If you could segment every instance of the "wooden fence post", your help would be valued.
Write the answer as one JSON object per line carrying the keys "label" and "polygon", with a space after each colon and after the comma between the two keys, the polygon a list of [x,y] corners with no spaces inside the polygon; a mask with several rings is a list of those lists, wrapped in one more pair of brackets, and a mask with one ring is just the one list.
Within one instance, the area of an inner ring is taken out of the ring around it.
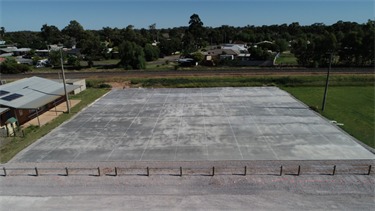
{"label": "wooden fence post", "polygon": [[215,167],[213,167],[212,170],[212,176],[216,175],[215,174]]}
{"label": "wooden fence post", "polygon": [[147,167],[147,176],[150,176],[149,169],[149,167]]}
{"label": "wooden fence post", "polygon": [[98,176],[101,176],[100,166],[99,168],[98,166]]}
{"label": "wooden fence post", "polygon": [[298,169],[298,176],[302,175],[301,174],[301,166],[299,166]]}
{"label": "wooden fence post", "polygon": [[[368,175],[372,174],[371,173],[372,165],[369,166]],[[5,168],[4,167],[4,169],[5,169]]]}
{"label": "wooden fence post", "polygon": [[281,166],[280,171],[280,176],[282,176],[283,172],[283,166]]}
{"label": "wooden fence post", "polygon": [[115,169],[115,176],[118,176],[118,170],[116,166]]}
{"label": "wooden fence post", "polygon": [[247,166],[245,166],[244,172],[244,176],[248,175],[247,174]]}
{"label": "wooden fence post", "polygon": [[182,167],[180,167],[180,176],[181,178],[183,173],[182,172]]}
{"label": "wooden fence post", "polygon": [[35,167],[36,176],[39,176],[39,173],[37,167]]}
{"label": "wooden fence post", "polygon": [[65,168],[66,172],[66,176],[69,176],[69,172],[67,167]]}
{"label": "wooden fence post", "polygon": [[3,167],[5,178],[7,176],[6,169],[7,168]]}
{"label": "wooden fence post", "polygon": [[335,175],[336,171],[336,165],[334,165],[333,171],[332,175]]}

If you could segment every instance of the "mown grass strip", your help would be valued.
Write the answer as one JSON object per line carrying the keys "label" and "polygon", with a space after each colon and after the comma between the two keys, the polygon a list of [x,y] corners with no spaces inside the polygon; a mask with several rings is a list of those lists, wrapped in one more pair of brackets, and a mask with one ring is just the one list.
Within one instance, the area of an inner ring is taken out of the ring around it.
{"label": "mown grass strip", "polygon": [[329,87],[327,97],[325,111],[321,112],[324,93],[324,87],[283,87],[284,90],[290,93],[298,99],[305,103],[307,105],[314,108],[318,106],[318,112],[330,120],[334,120],[339,123],[343,123],[344,125],[340,127],[351,135],[372,148],[375,148],[375,118],[374,114],[375,102],[374,96],[375,96],[374,86],[366,86],[360,87],[344,86],[342,87]]}
{"label": "mown grass strip", "polygon": [[25,129],[26,136],[23,138],[16,137],[10,138],[11,140],[9,143],[0,148],[0,163],[6,163],[22,150],[39,139],[64,122],[69,119],[82,109],[96,100],[102,96],[111,89],[91,89],[89,88],[77,95],[69,97],[72,99],[81,99],[82,95],[82,101],[71,109],[71,114],[64,113],[49,123],[39,128],[39,126],[35,126]]}

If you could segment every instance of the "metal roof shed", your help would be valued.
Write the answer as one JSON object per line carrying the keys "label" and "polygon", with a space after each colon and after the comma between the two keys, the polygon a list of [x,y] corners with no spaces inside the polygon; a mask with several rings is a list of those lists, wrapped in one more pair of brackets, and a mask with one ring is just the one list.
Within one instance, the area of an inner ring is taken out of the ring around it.
{"label": "metal roof shed", "polygon": [[[51,80],[46,79],[37,77],[32,77],[23,79],[10,83],[0,86],[0,90],[4,93],[0,98],[0,104],[2,107],[6,107],[23,110],[36,110],[36,114],[40,125],[38,112],[38,108],[43,106],[60,98],[65,96],[64,86],[60,83],[55,82]],[[67,92],[70,92],[82,86],[80,85],[66,85]],[[14,110],[16,118],[17,118],[16,110]]]}
{"label": "metal roof shed", "polygon": [[[9,107],[19,109],[27,109],[31,110],[36,109],[65,95],[64,88],[62,84],[46,79],[38,77],[32,77],[23,79],[10,83],[0,86],[0,89],[9,92],[9,94],[1,96],[0,101],[0,105],[5,107]],[[2,99],[13,94],[19,94],[23,96],[10,101]],[[80,87],[80,85],[66,85],[68,93]]]}

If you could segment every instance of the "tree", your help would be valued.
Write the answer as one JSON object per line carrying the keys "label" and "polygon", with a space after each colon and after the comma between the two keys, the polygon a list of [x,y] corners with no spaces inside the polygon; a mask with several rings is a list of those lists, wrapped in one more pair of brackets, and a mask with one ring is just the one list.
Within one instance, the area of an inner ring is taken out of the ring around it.
{"label": "tree", "polygon": [[0,37],[3,38],[4,38],[5,32],[5,27],[1,27],[0,33]]}
{"label": "tree", "polygon": [[152,24],[149,26],[150,33],[152,36],[152,41],[156,40],[155,39],[156,29],[156,23]]}
{"label": "tree", "polygon": [[179,38],[175,37],[174,37],[170,40],[162,39],[159,44],[158,46],[160,50],[160,52],[164,54],[164,55],[168,55],[168,56],[173,54],[174,52],[179,51],[180,51],[182,47],[181,40]]}
{"label": "tree", "polygon": [[142,47],[141,47],[137,45],[133,42],[128,41],[124,41],[119,47],[119,53],[121,61],[118,64],[126,70],[139,69],[144,69],[146,68],[146,64],[145,55]]}
{"label": "tree", "polygon": [[289,50],[289,43],[284,39],[277,39],[276,38],[275,43],[279,48],[280,53],[282,53],[282,52],[287,50],[288,48]]}
{"label": "tree", "polygon": [[[360,57],[361,57],[358,51],[358,50],[362,45],[362,38],[358,32],[356,31],[350,31],[342,40],[342,44],[341,42],[342,49],[339,53],[340,59],[340,61],[344,62],[348,65],[356,64],[357,65],[361,62]],[[372,48],[373,50],[373,45]]]}
{"label": "tree", "polygon": [[262,49],[261,47],[254,48],[256,47],[253,47],[249,49],[249,53],[251,54],[251,58],[255,60],[272,60],[274,57],[272,53],[269,53],[266,49]]}
{"label": "tree", "polygon": [[88,61],[89,67],[92,68],[93,62],[95,60],[99,60],[106,51],[106,46],[101,44],[99,37],[94,35],[89,31],[87,31],[87,38],[82,40],[81,41],[81,53],[86,55],[86,57]]}
{"label": "tree", "polygon": [[144,49],[145,55],[146,62],[147,61],[153,61],[158,59],[160,54],[160,51],[158,47],[155,47],[150,44],[146,44]]}
{"label": "tree", "polygon": [[203,27],[203,23],[197,14],[193,14],[190,18],[188,32],[192,34],[194,38],[195,44],[196,44],[201,41],[199,40],[204,37],[205,32],[205,28]]}
{"label": "tree", "polygon": [[41,38],[45,41],[47,41],[47,43],[52,44],[57,43],[61,38],[61,33],[59,29],[55,26],[53,25],[49,26],[46,24],[44,24],[41,29],[41,33],[40,34]]}
{"label": "tree", "polygon": [[199,52],[195,52],[193,55],[194,62],[195,61],[197,62],[200,63],[204,60],[205,56],[205,55]]}
{"label": "tree", "polygon": [[221,35],[219,31],[215,29],[216,30],[212,30],[209,34],[209,36],[208,34],[210,40],[209,41],[215,44],[218,44],[222,42]]}
{"label": "tree", "polygon": [[[51,50],[49,53],[50,57],[49,55],[49,59],[50,63],[54,66],[58,66],[61,65],[61,55],[60,50]],[[63,61],[65,61],[67,57],[67,55],[63,50],[62,53]]]}
{"label": "tree", "polygon": [[86,38],[81,34],[84,32],[84,28],[82,27],[80,23],[79,24],[76,20],[72,20],[69,25],[65,27],[62,31],[62,33],[67,35],[71,38],[72,37],[76,38],[76,40],[81,41],[79,40]]}
{"label": "tree", "polygon": [[5,60],[1,63],[0,68],[1,68],[1,72],[5,74],[16,74],[31,71],[30,67],[28,65],[22,64],[18,64],[14,57],[5,57]]}

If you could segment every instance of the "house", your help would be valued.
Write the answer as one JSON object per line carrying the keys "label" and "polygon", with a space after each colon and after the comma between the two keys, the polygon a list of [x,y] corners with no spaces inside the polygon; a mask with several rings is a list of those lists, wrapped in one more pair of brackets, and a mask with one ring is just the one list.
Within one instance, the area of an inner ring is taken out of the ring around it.
{"label": "house", "polygon": [[33,64],[33,60],[31,59],[16,59],[17,63],[22,64],[32,65]]}
{"label": "house", "polygon": [[[47,49],[39,50],[35,50],[35,54],[41,57],[49,57],[49,52],[52,50],[61,50],[59,49],[63,47],[58,47],[57,45],[48,45],[48,48],[50,49],[46,50]],[[65,49],[63,48],[64,52],[66,49],[65,47]]]}
{"label": "house", "polygon": [[[32,77],[15,81],[15,82],[5,84],[0,86],[0,105],[1,119],[0,126],[4,127],[7,121],[13,117],[16,121],[18,125],[22,125],[32,119],[37,118],[42,113],[66,101],[64,87],[61,83],[55,82],[51,80],[38,77]],[[78,88],[79,88],[83,85],[66,85],[67,92],[71,92]]]}
{"label": "house", "polygon": [[205,61],[206,60],[211,60],[215,58],[219,58],[225,56],[232,57],[233,55],[233,58],[237,57],[238,54],[239,56],[239,52],[237,52],[231,49],[211,49],[213,50],[208,50],[204,52],[202,52],[206,57]]}
{"label": "house", "polygon": [[242,41],[237,40],[231,44],[240,45],[246,46],[247,44],[247,43]]}
{"label": "house", "polygon": [[24,55],[32,49],[28,48],[19,48],[19,49],[16,47],[9,47],[5,48],[0,48],[0,54],[2,57],[7,56],[20,56]]}
{"label": "house", "polygon": [[71,56],[79,54],[77,55],[80,55],[81,54],[80,49],[81,48],[74,48],[76,49],[67,50],[64,52],[68,55],[72,55]]}
{"label": "house", "polygon": [[247,45],[248,44],[242,41],[238,41],[238,40],[233,43],[229,44],[225,44],[223,47],[223,49],[231,49],[237,52],[241,52],[246,51],[248,50]]}

